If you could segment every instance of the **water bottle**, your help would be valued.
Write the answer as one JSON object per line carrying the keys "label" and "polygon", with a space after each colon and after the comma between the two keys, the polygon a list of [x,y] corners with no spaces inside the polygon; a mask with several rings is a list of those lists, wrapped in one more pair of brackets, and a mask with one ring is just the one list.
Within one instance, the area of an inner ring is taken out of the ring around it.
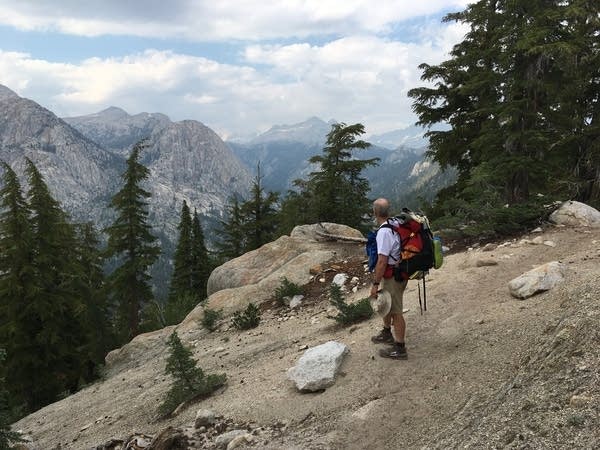
{"label": "water bottle", "polygon": [[434,255],[434,269],[438,269],[442,266],[443,262],[443,258],[442,241],[440,237],[436,235],[433,239]]}

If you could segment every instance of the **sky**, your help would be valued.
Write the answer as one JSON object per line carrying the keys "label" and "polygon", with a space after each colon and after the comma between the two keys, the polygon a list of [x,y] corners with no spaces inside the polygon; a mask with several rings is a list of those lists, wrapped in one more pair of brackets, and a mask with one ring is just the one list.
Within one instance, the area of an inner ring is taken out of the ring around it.
{"label": "sky", "polygon": [[314,116],[327,120],[364,124],[368,135],[406,128],[416,122],[407,91],[423,85],[418,64],[437,64],[448,59],[452,46],[461,41],[467,30],[463,24],[441,22],[446,13],[463,11],[470,0],[99,0],[92,2],[77,0],[0,0],[0,83],[64,117],[92,114],[111,106],[121,107],[129,113],[160,112],[177,121],[188,119],[198,120],[213,129],[225,139],[255,135],[277,124],[295,124]]}

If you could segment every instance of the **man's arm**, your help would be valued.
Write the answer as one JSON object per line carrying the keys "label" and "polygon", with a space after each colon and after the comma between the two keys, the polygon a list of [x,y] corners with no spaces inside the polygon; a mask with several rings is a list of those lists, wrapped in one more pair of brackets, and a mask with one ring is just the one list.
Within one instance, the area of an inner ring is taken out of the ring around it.
{"label": "man's arm", "polygon": [[370,296],[376,298],[377,296],[377,292],[379,288],[379,284],[383,278],[383,276],[387,268],[388,256],[382,254],[378,254],[378,257],[373,276],[373,284],[371,288]]}

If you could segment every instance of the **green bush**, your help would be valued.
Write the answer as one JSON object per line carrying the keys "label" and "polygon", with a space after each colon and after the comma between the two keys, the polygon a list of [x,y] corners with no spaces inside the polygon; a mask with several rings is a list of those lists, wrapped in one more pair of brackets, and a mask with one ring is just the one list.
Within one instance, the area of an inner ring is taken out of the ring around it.
{"label": "green bush", "polygon": [[330,299],[331,304],[337,308],[339,312],[337,316],[328,316],[342,325],[348,325],[367,320],[372,317],[374,312],[368,297],[359,300],[358,302],[351,304],[345,303],[340,286],[332,284],[329,291]]}
{"label": "green bush", "polygon": [[202,320],[202,326],[206,329],[211,332],[215,331],[217,327],[217,322],[222,316],[222,310],[213,310],[207,307],[203,307],[204,314]]}
{"label": "green bush", "polygon": [[170,414],[181,404],[188,401],[202,397],[206,397],[226,383],[226,374],[215,375],[211,374],[207,375],[198,367],[196,361],[193,359],[191,350],[183,345],[176,332],[173,332],[168,339],[169,353],[165,370],[166,373],[172,376],[173,380],[172,385],[158,411],[162,418]]}
{"label": "green bush", "polygon": [[283,305],[285,297],[292,297],[303,293],[302,287],[294,283],[289,281],[286,277],[282,277],[280,286],[275,290],[275,297],[277,301],[280,305]]}
{"label": "green bush", "polygon": [[245,330],[257,327],[260,322],[261,314],[259,308],[252,303],[250,303],[247,308],[243,312],[239,311],[234,314],[232,321],[234,327],[240,330]]}

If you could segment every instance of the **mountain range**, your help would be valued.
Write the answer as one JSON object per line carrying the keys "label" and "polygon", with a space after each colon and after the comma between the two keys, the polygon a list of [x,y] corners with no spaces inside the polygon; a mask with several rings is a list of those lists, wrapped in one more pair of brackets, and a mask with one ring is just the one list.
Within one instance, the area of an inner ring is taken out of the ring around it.
{"label": "mountain range", "polygon": [[214,223],[223,217],[228,199],[233,195],[245,195],[253,182],[251,173],[213,131],[198,121],[173,122],[162,114],[140,114],[132,116],[117,108],[111,108],[90,116],[62,119],[37,103],[21,97],[6,87],[0,85],[0,158],[14,168],[26,188],[24,176],[25,158],[29,158],[41,173],[54,196],[76,222],[93,222],[100,231],[112,222],[115,212],[109,207],[110,199],[121,188],[121,175],[125,169],[125,160],[133,144],[143,138],[148,138],[148,147],[143,151],[141,161],[149,170],[150,174],[143,187],[151,193],[149,204],[149,220],[161,244],[162,254],[153,274],[155,284],[164,288],[169,276],[170,259],[178,236],[176,228],[179,222],[182,203],[185,199],[191,209],[199,211],[205,230],[214,227]]}
{"label": "mountain range", "polygon": [[[120,177],[125,167],[125,161],[133,145],[142,139],[147,139],[148,146],[142,154],[142,163],[149,169],[150,175],[144,186],[151,194],[149,205],[149,218],[163,247],[163,268],[169,261],[177,236],[177,226],[183,199],[201,214],[209,246],[213,240],[211,231],[223,216],[229,199],[234,195],[246,196],[259,166],[265,189],[284,193],[292,187],[293,180],[306,177],[317,168],[307,163],[310,157],[321,153],[332,123],[313,117],[298,124],[278,125],[246,142],[225,142],[212,130],[200,122],[192,120],[173,122],[166,115],[158,113],[143,113],[131,115],[116,106],[85,116],[61,118],[33,101],[19,96],[7,87],[0,85],[0,160],[6,161],[23,178],[26,156],[38,167],[55,197],[76,222],[93,221],[99,230],[111,223],[115,213],[108,206],[111,198],[121,186]],[[415,136],[416,129],[407,129],[403,136],[400,132],[379,136],[368,150],[355,153],[357,158],[380,158],[380,166],[369,168],[364,174],[370,180],[372,196],[387,196],[402,205],[416,207],[409,201],[424,193],[429,197],[452,176],[440,173],[438,167],[424,159],[423,148],[397,147],[392,149],[382,145],[409,140]],[[169,271],[161,270],[162,276],[166,277]]]}
{"label": "mountain range", "polygon": [[[380,158],[379,165],[365,169],[364,176],[369,180],[373,197],[385,196],[393,200],[395,204],[415,208],[419,206],[420,198],[431,200],[436,192],[454,179],[454,171],[441,172],[439,166],[428,161],[424,155],[426,148],[422,128],[410,127],[404,130],[399,130],[365,139],[372,144],[368,149],[356,152],[354,156],[361,159]],[[227,142],[237,156],[256,174],[259,165],[265,189],[277,192],[285,192],[293,187],[293,180],[303,179],[319,168],[308,163],[310,156],[321,154],[333,121],[326,122],[318,118],[312,117],[305,121],[294,125],[279,125],[252,139],[245,141]],[[396,142],[411,142],[419,147],[404,145],[394,146]]]}

